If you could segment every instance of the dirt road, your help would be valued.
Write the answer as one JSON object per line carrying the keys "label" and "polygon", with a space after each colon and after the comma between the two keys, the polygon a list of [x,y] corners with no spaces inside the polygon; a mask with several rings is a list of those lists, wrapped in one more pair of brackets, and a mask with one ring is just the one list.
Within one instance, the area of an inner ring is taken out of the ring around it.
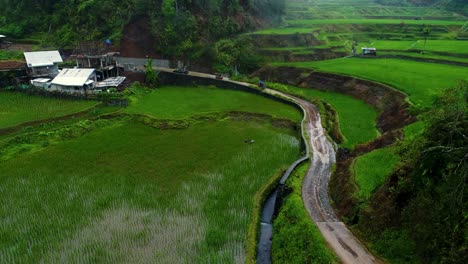
{"label": "dirt road", "polygon": [[[362,245],[359,241],[349,230],[344,223],[339,220],[330,204],[328,193],[328,186],[331,174],[331,168],[335,161],[335,149],[331,142],[327,138],[321,123],[321,118],[315,106],[307,101],[275,90],[265,89],[266,93],[287,98],[301,105],[307,115],[305,124],[309,142],[308,152],[312,156],[311,161],[311,165],[303,181],[302,194],[303,201],[308,212],[312,220],[318,227],[327,242],[340,259],[342,263],[349,264],[358,264],[379,263]],[[188,75],[191,75],[206,78],[214,78],[214,75],[192,72]],[[224,80],[242,85],[251,86],[247,83],[231,81],[226,79]],[[168,71],[171,69],[162,69]]]}
{"label": "dirt road", "polygon": [[348,229],[344,223],[339,220],[330,204],[328,193],[328,185],[331,174],[331,167],[335,160],[335,149],[326,136],[322,126],[320,116],[315,106],[306,101],[274,90],[266,89],[267,93],[274,94],[289,98],[300,104],[306,111],[307,115],[306,130],[308,135],[311,154],[311,165],[304,179],[302,189],[302,196],[304,204],[311,218],[318,227],[329,245],[336,252],[342,263],[349,264],[360,263],[358,264],[378,263],[373,256],[369,254],[361,244]]}

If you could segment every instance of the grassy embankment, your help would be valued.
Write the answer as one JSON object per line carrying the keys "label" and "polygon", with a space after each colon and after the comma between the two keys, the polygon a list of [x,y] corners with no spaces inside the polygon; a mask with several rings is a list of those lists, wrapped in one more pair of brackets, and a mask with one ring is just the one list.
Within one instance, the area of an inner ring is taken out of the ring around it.
{"label": "grassy embankment", "polygon": [[[0,161],[0,174],[1,219],[10,219],[0,222],[0,262],[116,262],[150,261],[155,259],[171,263],[188,261],[200,263],[245,261],[246,234],[252,218],[253,196],[270,178],[289,166],[299,155],[299,141],[289,129],[274,127],[269,122],[222,120],[192,123],[187,129],[159,129],[148,126],[141,118],[121,117],[116,119],[84,121],[59,128],[38,130],[2,140],[1,155],[10,154],[7,160]],[[202,109],[206,105],[218,104],[220,97],[210,98],[212,88],[193,89],[206,96],[192,97],[193,112],[211,113],[214,109]],[[170,105],[154,105],[158,112],[181,117],[186,115]],[[232,104],[218,111],[243,110],[239,105]],[[261,97],[253,95],[249,103],[261,105]],[[185,94],[172,101],[175,105],[185,103]],[[166,87],[153,93],[164,98]],[[245,144],[244,139],[255,139],[255,144]],[[292,107],[277,103],[276,108],[287,107],[296,110]],[[227,101],[234,95],[228,95],[223,100]],[[24,148],[19,153],[13,148]],[[148,104],[144,109],[152,111]],[[28,147],[34,145],[33,151]]]}
{"label": "grassy embankment", "polygon": [[272,245],[273,249],[273,255],[272,257],[273,263],[338,263],[338,259],[331,249],[327,247],[325,241],[316,225],[309,219],[308,213],[303,205],[301,192],[303,178],[307,171],[309,164],[305,163],[294,170],[286,184],[287,188],[291,188],[292,192],[286,198],[274,223],[274,233]]}
{"label": "grassy embankment", "polygon": [[34,96],[16,92],[0,92],[0,128],[4,128],[26,122],[63,116],[75,113],[76,112],[82,111],[97,104],[97,101],[76,100],[72,100],[48,98],[38,96]]}

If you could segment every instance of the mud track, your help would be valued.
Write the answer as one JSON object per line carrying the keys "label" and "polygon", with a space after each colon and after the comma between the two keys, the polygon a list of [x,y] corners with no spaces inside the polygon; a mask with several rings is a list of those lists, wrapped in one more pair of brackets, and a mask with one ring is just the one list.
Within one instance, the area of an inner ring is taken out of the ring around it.
{"label": "mud track", "polygon": [[[301,106],[305,111],[306,116],[303,128],[307,134],[307,142],[311,163],[303,182],[302,193],[303,201],[310,217],[319,229],[327,242],[341,260],[341,262],[346,264],[359,263],[365,264],[370,263],[379,263],[365,248],[360,242],[349,230],[336,214],[331,205],[328,194],[328,187],[331,175],[331,167],[336,161],[336,154],[335,147],[328,139],[322,126],[320,115],[317,110],[316,106],[302,99],[271,89],[265,89],[264,92],[271,95],[288,99]],[[214,79],[213,75],[194,72],[190,72],[188,76],[210,79]],[[250,87],[251,84],[227,80],[218,82],[230,82],[242,86]],[[158,69],[167,72],[172,73],[172,69]],[[272,232],[267,232],[266,235],[271,239]],[[264,263],[272,263],[267,258]]]}
{"label": "mud track", "polygon": [[264,92],[288,98],[299,104],[305,109],[307,117],[306,118],[305,129],[307,133],[311,152],[311,163],[303,182],[302,191],[302,198],[305,206],[311,218],[318,227],[327,242],[335,252],[343,263],[347,264],[356,263],[378,263],[376,260],[354,236],[342,221],[340,221],[331,206],[328,194],[328,186],[331,175],[331,167],[336,161],[336,157],[335,146],[329,141],[321,124],[320,116],[315,106],[307,101],[267,88]]}

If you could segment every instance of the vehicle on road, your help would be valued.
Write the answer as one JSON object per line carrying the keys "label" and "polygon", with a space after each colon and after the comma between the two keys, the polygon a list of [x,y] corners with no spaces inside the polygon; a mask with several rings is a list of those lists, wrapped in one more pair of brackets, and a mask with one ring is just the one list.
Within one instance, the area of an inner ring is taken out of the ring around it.
{"label": "vehicle on road", "polygon": [[184,68],[178,68],[173,71],[174,73],[183,74],[187,74],[190,72],[185,68],[187,67],[182,67]]}

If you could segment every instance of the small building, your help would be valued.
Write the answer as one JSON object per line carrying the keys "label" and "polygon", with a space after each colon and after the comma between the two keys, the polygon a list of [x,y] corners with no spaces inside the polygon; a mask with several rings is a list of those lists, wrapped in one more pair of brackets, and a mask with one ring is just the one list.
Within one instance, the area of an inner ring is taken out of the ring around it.
{"label": "small building", "polygon": [[30,81],[30,82],[34,87],[45,88],[43,89],[48,89],[50,86],[51,79],[49,78],[37,78]]}
{"label": "small building", "polygon": [[60,73],[51,81],[49,89],[51,91],[58,91],[70,93],[74,93],[83,94],[92,93],[96,92],[95,88],[96,78],[96,73],[94,69],[75,68],[71,69],[67,69],[60,70]]}
{"label": "small building", "polygon": [[63,62],[61,55],[58,51],[39,51],[37,52],[24,52],[24,57],[25,57],[29,75],[33,78],[46,77],[54,78],[59,72],[58,68],[58,64]]}
{"label": "small building", "polygon": [[362,47],[362,55],[365,56],[376,56],[377,54],[376,52],[376,48],[374,48]]}

